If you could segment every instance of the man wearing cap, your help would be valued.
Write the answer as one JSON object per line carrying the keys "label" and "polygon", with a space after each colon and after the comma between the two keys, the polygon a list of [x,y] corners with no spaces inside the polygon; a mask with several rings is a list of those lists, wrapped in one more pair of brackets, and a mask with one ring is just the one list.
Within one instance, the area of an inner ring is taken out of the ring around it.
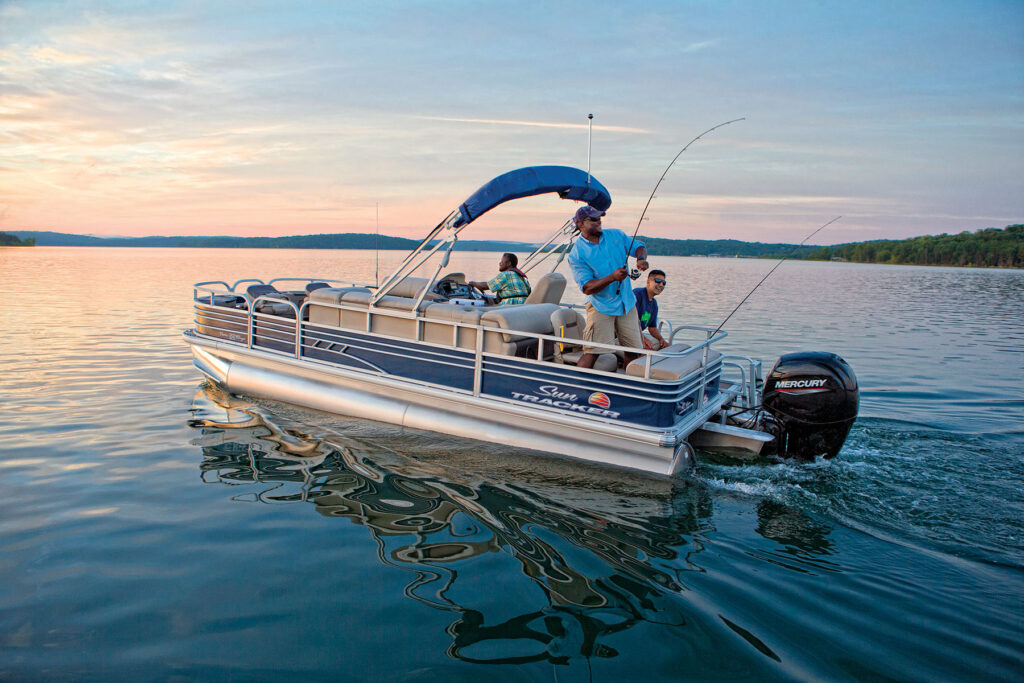
{"label": "man wearing cap", "polygon": [[[602,230],[602,217],[606,213],[589,206],[583,206],[575,214],[574,221],[581,235],[576,241],[568,259],[575,281],[587,298],[584,340],[605,344],[616,344],[616,337],[619,345],[640,349],[643,344],[634,308],[636,300],[631,287],[621,284],[628,277],[627,256],[635,256],[638,270],[645,271],[649,268],[646,246],[638,240],[633,240],[622,231],[613,229]],[[576,367],[593,368],[599,349],[587,346]],[[628,365],[638,354],[625,353],[624,361]],[[628,253],[632,241],[632,252]]]}

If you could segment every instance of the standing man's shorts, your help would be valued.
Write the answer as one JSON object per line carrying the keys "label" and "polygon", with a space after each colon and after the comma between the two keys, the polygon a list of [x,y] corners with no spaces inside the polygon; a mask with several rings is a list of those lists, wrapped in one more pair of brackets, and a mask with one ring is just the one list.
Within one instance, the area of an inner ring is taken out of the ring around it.
{"label": "standing man's shorts", "polygon": [[[590,341],[598,343],[613,344],[639,349],[643,348],[638,318],[635,308],[622,315],[616,316],[606,315],[596,310],[589,302],[586,306],[586,326],[584,332],[584,341]],[[601,354],[610,351],[597,348],[584,346],[584,353]]]}

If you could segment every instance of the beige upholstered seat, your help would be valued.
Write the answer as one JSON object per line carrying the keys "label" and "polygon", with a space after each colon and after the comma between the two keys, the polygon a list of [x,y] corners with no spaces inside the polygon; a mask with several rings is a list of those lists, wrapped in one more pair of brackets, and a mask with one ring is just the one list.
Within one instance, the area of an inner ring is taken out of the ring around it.
{"label": "beige upholstered seat", "polygon": [[[559,307],[554,304],[522,304],[511,306],[502,306],[489,309],[481,316],[480,326],[552,335],[551,314]],[[536,339],[512,332],[493,333],[485,332],[483,347],[485,352],[500,353],[506,355],[526,355],[531,347],[535,348]]]}
{"label": "beige upholstered seat", "polygon": [[[551,313],[552,334],[573,341],[565,343],[554,343],[554,361],[561,363],[576,365],[583,353],[583,348],[580,343],[585,327],[585,319],[577,310],[565,308],[560,308]],[[610,372],[616,372],[618,364],[617,357],[612,353],[606,353],[598,356],[594,365],[594,369]]]}
{"label": "beige upholstered seat", "polygon": [[531,284],[532,290],[530,295],[525,299],[524,304],[533,304],[546,303],[559,304],[564,293],[566,285],[566,278],[562,275],[558,273],[548,273],[539,278],[535,284]]}
{"label": "beige upholstered seat", "polygon": [[[663,380],[679,380],[684,378],[689,374],[700,368],[703,355],[703,349],[681,356],[651,356],[651,366],[650,379]],[[626,374],[633,376],[644,377],[647,360],[646,356],[641,356],[629,364],[626,368]],[[667,352],[679,352],[691,348],[685,344],[673,344],[662,351]],[[708,364],[722,357],[722,353],[712,350],[708,350]]]}
{"label": "beige upholstered seat", "polygon": [[341,326],[341,310],[329,306],[316,304],[319,303],[337,305],[341,303],[345,295],[354,292],[359,292],[369,294],[370,290],[363,287],[339,287],[335,288],[320,288],[309,293],[309,319],[310,323],[329,325],[337,327]]}
{"label": "beige upholstered seat", "polygon": [[[440,344],[456,346],[460,348],[475,349],[477,331],[472,327],[480,324],[480,318],[488,309],[484,307],[463,306],[447,303],[435,303],[430,305],[424,310],[423,341]],[[460,323],[460,325],[453,325],[449,323]],[[430,320],[448,322],[434,322]]]}
{"label": "beige upholstered seat", "polygon": [[[430,282],[427,278],[422,278],[406,277],[392,288],[387,294],[387,296],[417,299],[423,290]],[[429,290],[424,297],[424,301],[434,301],[442,298],[437,294]]]}

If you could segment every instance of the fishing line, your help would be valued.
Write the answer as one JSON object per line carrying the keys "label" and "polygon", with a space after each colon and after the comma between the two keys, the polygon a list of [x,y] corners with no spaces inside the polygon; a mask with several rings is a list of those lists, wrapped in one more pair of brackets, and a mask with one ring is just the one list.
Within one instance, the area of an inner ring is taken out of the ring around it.
{"label": "fishing line", "polygon": [[778,267],[791,256],[795,253],[798,248],[819,232],[833,223],[839,220],[843,216],[837,216],[818,228],[796,245],[765,275],[732,311],[713,332],[711,336],[717,334],[732,316],[747,300],[761,284],[763,284]]}
{"label": "fishing line", "polygon": [[[648,209],[660,185],[667,175],[668,172],[683,153],[694,143],[709,133],[721,127],[740,121],[745,120],[745,116],[718,124],[706,130],[686,144],[675,156],[668,165],[657,182],[648,199],[642,212],[628,248],[626,252],[624,268],[628,268],[629,262],[629,257],[632,251],[640,226],[645,218]],[[629,271],[629,278],[636,280],[639,276],[639,270],[634,269]],[[618,296],[621,292],[622,281],[618,281],[616,295]]]}
{"label": "fishing line", "polygon": [[685,145],[676,155],[668,165],[653,189],[649,198],[646,203],[639,220],[628,249],[626,253],[626,264],[628,267],[628,259],[640,227],[648,209],[660,185],[667,175],[668,172],[681,155],[694,143],[699,140],[705,135],[721,127],[740,121],[745,120],[745,117],[724,122],[714,126],[703,132]]}

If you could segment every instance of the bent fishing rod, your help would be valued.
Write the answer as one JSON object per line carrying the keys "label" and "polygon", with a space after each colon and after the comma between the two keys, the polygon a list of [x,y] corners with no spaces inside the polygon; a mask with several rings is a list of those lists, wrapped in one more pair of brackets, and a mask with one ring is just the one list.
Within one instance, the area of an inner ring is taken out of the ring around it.
{"label": "bent fishing rod", "polygon": [[[717,129],[739,121],[745,120],[745,116],[718,124],[710,128],[694,138],[683,147],[670,162],[654,187],[646,203],[632,237],[629,247],[626,252],[626,263],[624,267],[628,267],[628,259],[632,251],[640,226],[645,218],[646,213],[658,189],[672,167],[683,153],[693,144],[706,135]],[[633,279],[639,276],[638,270],[635,277],[631,271],[630,276]],[[621,281],[619,284],[621,290]]]}
{"label": "bent fishing rod", "polygon": [[837,216],[818,228],[806,237],[798,244],[793,247],[754,287],[739,303],[722,322],[711,335],[711,338],[720,331],[725,324],[732,316],[749,298],[771,275],[780,265],[796,252],[797,249],[819,232],[833,223],[839,220],[843,216]]}

